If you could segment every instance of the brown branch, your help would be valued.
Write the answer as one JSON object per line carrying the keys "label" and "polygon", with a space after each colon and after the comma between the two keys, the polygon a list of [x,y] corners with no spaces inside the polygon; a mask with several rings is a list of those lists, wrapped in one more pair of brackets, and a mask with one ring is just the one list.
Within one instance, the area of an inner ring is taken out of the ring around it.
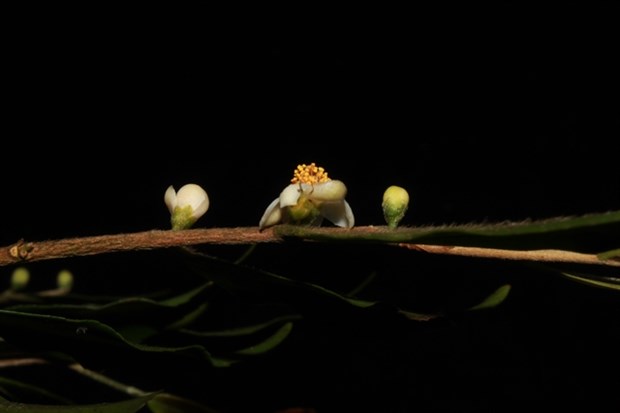
{"label": "brown branch", "polygon": [[[135,250],[147,250],[204,244],[235,245],[282,242],[285,240],[269,229],[260,232],[257,227],[239,227],[233,228],[192,229],[179,231],[167,230],[155,230],[133,233],[81,237],[37,242],[20,241],[12,245],[0,248],[0,266],[21,263]],[[472,247],[399,243],[394,245],[428,253],[509,260],[571,263],[620,267],[620,260],[602,260],[595,255],[559,250],[512,250]],[[352,230],[359,234],[376,232],[378,227],[357,227]],[[322,228],[323,232],[332,232],[344,231],[340,228]]]}
{"label": "brown branch", "polygon": [[216,244],[223,245],[265,243],[283,241],[269,230],[261,232],[255,227],[192,229],[179,231],[165,230],[155,230],[133,233],[109,235],[92,236],[35,242],[27,242],[22,240],[12,245],[0,249],[0,267],[16,263],[65,258],[135,250],[143,250],[156,249],[203,244]]}

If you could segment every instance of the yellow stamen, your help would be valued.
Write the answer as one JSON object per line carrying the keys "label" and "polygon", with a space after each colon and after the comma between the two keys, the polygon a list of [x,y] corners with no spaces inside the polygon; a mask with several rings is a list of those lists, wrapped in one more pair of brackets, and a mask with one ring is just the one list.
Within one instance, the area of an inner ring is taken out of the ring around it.
{"label": "yellow stamen", "polygon": [[323,167],[317,167],[314,162],[308,165],[304,164],[298,165],[294,172],[294,176],[291,180],[292,184],[302,183],[309,184],[321,183],[326,182],[331,180],[328,176],[328,174]]}

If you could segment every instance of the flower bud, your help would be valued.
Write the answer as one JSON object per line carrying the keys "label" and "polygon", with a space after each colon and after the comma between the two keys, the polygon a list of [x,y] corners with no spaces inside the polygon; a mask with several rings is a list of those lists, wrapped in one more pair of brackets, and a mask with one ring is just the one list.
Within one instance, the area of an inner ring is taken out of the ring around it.
{"label": "flower bud", "polygon": [[408,208],[409,200],[409,194],[404,188],[397,186],[389,186],[383,195],[382,207],[385,220],[390,228],[396,228],[404,216]]}
{"label": "flower bud", "polygon": [[57,288],[65,291],[69,291],[72,289],[73,285],[73,275],[71,271],[65,269],[58,272],[57,277]]}
{"label": "flower bud", "polygon": [[171,225],[173,230],[189,229],[200,217],[206,213],[210,205],[208,196],[205,190],[197,184],[185,184],[177,193],[172,186],[169,186],[165,193],[164,200],[171,214]]}
{"label": "flower bud", "polygon": [[21,290],[25,288],[29,282],[30,277],[30,273],[28,269],[24,267],[16,267],[12,273],[11,280],[11,289],[16,291]]}

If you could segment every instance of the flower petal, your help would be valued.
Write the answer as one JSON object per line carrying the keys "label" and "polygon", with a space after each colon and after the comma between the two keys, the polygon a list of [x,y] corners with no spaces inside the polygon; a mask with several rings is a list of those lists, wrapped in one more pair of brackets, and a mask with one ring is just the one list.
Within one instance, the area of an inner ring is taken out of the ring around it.
{"label": "flower petal", "polygon": [[347,225],[345,226],[348,228],[352,228],[355,224],[355,220],[354,215],[352,209],[349,204],[346,200],[344,200],[345,212],[345,217]]}
{"label": "flower petal", "polygon": [[304,187],[304,192],[308,194],[311,199],[324,202],[328,202],[343,201],[347,193],[347,189],[345,185],[342,181],[336,180],[332,180],[326,182],[314,184],[312,189],[308,193]]}
{"label": "flower petal", "polygon": [[259,231],[267,227],[275,225],[280,222],[282,218],[282,214],[280,204],[280,200],[281,199],[277,198],[273,201],[272,201],[265,211],[259,222]]}
{"label": "flower petal", "polygon": [[198,205],[196,207],[193,212],[193,216],[197,219],[199,218],[206,213],[209,208],[210,204],[210,202],[208,196],[205,196],[205,197],[202,202]]}
{"label": "flower petal", "polygon": [[164,196],[164,201],[171,214],[173,213],[175,207],[177,202],[176,197],[177,199],[176,192],[171,184],[167,189]]}
{"label": "flower petal", "polygon": [[290,184],[280,193],[279,199],[280,207],[285,207],[289,206],[296,205],[301,193],[300,194],[300,189],[299,185],[294,184]]}
{"label": "flower petal", "polygon": [[176,195],[175,207],[182,208],[189,206],[191,209],[191,216],[196,220],[206,213],[209,207],[209,198],[205,190],[200,185],[194,184],[187,184],[180,188]]}
{"label": "flower petal", "polygon": [[341,227],[352,228],[355,222],[353,213],[351,208],[347,201],[344,200],[340,202],[325,202],[320,207],[321,215],[337,226]]}

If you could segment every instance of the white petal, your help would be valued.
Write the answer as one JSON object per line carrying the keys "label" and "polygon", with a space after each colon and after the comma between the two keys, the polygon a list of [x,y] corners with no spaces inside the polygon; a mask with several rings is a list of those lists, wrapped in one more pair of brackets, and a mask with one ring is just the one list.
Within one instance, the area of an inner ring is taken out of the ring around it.
{"label": "white petal", "polygon": [[337,180],[332,180],[326,182],[315,184],[313,185],[313,189],[309,196],[313,200],[329,202],[341,201],[345,198],[347,191],[345,184],[341,181]]}
{"label": "white petal", "polygon": [[171,214],[173,213],[175,207],[177,202],[176,197],[177,199],[176,192],[171,184],[167,189],[165,193],[164,198],[165,203]]}
{"label": "white petal", "polygon": [[192,207],[193,210],[197,210],[200,206],[206,199],[208,203],[208,196],[205,190],[200,186],[196,184],[187,184],[180,188],[177,194],[177,206],[183,207],[188,205]]}
{"label": "white petal", "polygon": [[267,208],[264,213],[259,223],[259,231],[267,227],[275,225],[281,221],[282,215],[280,205],[280,199],[276,198]]}
{"label": "white petal", "polygon": [[321,215],[327,219],[335,225],[341,227],[352,228],[354,225],[354,216],[351,208],[349,204],[344,200],[340,202],[329,202],[323,203],[320,207]]}
{"label": "white petal", "polygon": [[197,219],[199,218],[206,213],[209,208],[210,204],[210,203],[209,199],[205,191],[205,197],[201,203],[194,208],[193,212],[193,216]]}
{"label": "white petal", "polygon": [[289,206],[296,205],[298,200],[300,196],[300,190],[299,185],[294,184],[290,184],[280,193],[279,199],[280,207],[285,207]]}
{"label": "white petal", "polygon": [[296,184],[300,187],[301,187],[302,191],[305,195],[311,195],[314,190],[314,186],[313,184],[301,183],[300,184]]}
{"label": "white petal", "polygon": [[346,225],[344,226],[347,228],[352,228],[355,224],[355,220],[354,215],[352,209],[349,204],[346,200],[344,200],[345,212]]}

